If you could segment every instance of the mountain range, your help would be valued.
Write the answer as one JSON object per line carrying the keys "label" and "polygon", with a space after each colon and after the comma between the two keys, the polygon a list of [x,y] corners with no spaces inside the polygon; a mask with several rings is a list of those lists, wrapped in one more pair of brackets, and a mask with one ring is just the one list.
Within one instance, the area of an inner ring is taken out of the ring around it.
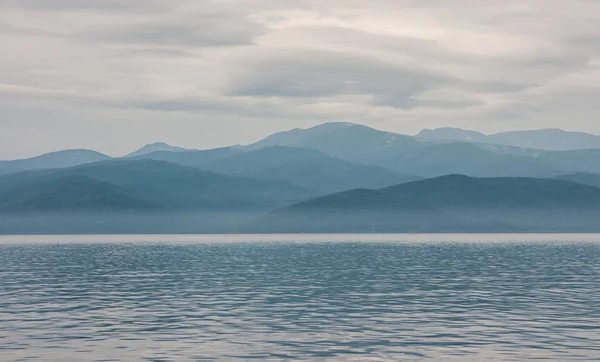
{"label": "mountain range", "polygon": [[600,148],[600,136],[579,132],[569,132],[558,129],[548,129],[505,132],[487,135],[476,131],[465,130],[458,128],[439,128],[431,130],[426,129],[417,134],[417,138],[429,140],[446,140],[485,143],[511,146],[534,149],[563,151]]}
{"label": "mountain range", "polygon": [[0,233],[159,233],[210,233],[230,231],[234,225],[247,221],[273,209],[319,195],[320,194],[283,181],[233,177],[162,161],[148,160],[109,160],[69,168],[23,172],[0,177]]}
{"label": "mountain range", "polygon": [[49,233],[276,232],[375,232],[572,231],[594,231],[597,219],[595,191],[600,191],[600,148],[590,148],[598,136],[554,130],[511,132],[486,136],[477,132],[450,128],[422,131],[417,137],[382,131],[353,123],[327,123],[316,127],[279,132],[253,144],[204,150],[191,150],[160,143],[151,144],[125,156],[114,158],[89,150],[65,150],[23,160],[0,161],[0,233]]}
{"label": "mountain range", "polygon": [[[28,198],[21,198],[26,205],[35,205],[38,201],[42,203],[51,195],[62,194],[64,203],[56,204],[62,208],[68,208],[71,202],[80,209],[80,200],[71,197],[83,197],[96,198],[98,193],[105,193],[109,184],[113,193],[120,193],[142,202],[133,204],[138,205],[153,205],[157,209],[174,211],[187,210],[222,210],[226,211],[241,210],[267,210],[317,195],[317,193],[283,181],[273,180],[259,180],[251,178],[233,177],[162,161],[146,160],[110,160],[61,169],[24,172],[0,177],[0,213],[6,211],[3,200],[12,200],[11,209],[20,209],[19,205],[14,203],[15,189]],[[64,184],[76,181],[86,184],[87,193],[73,195]],[[27,211],[35,211],[36,207],[27,207]],[[91,209],[95,209],[95,203],[90,203]],[[43,209],[50,209],[48,205]]]}
{"label": "mountain range", "polygon": [[472,232],[533,232],[600,231],[600,188],[562,180],[519,178],[472,178],[461,175],[450,175],[436,178],[408,183],[376,190],[356,189],[312,199],[274,211],[249,225],[249,231],[258,232],[296,233],[300,232],[325,233]]}
{"label": "mountain range", "polygon": [[20,172],[29,170],[44,169],[48,169],[68,167],[89,163],[110,159],[109,156],[90,150],[67,150],[54,152],[26,159],[6,161],[0,161],[0,175],[4,174]]}
{"label": "mountain range", "polygon": [[414,137],[376,130],[365,126],[349,123],[329,123],[307,129],[298,129],[277,133],[261,141],[246,147],[246,149],[258,149],[270,146],[287,146],[314,149],[352,163],[379,166],[399,173],[423,177],[433,177],[456,173],[479,177],[521,176],[526,177],[549,177],[572,172],[600,172],[600,167],[597,161],[600,149],[569,151],[549,151],[477,142],[439,141]]}

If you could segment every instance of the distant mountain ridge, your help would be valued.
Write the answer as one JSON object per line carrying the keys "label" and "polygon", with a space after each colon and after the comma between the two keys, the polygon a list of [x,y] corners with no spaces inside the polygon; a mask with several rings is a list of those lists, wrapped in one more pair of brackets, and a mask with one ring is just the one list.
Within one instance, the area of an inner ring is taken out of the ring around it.
{"label": "distant mountain ridge", "polygon": [[140,199],[123,189],[109,183],[96,180],[80,175],[70,175],[62,177],[54,178],[35,183],[16,187],[0,194],[0,213],[27,213],[58,212],[67,211],[71,212],[108,211],[137,211],[160,210],[161,206],[151,201]]}
{"label": "distant mountain ridge", "polygon": [[146,159],[161,160],[229,175],[250,177],[260,179],[283,180],[313,190],[325,192],[334,192],[358,187],[377,188],[394,184],[420,179],[420,177],[399,173],[377,166],[348,162],[326,154],[315,149],[286,146],[268,146],[264,147],[228,147],[209,150],[200,150],[184,152],[155,152],[135,157],[133,159]]}
{"label": "distant mountain ridge", "polygon": [[442,177],[413,182],[376,190],[356,189],[313,199],[280,209],[258,219],[247,227],[254,232],[294,233],[298,232],[317,233],[414,232],[543,232],[600,231],[600,188],[560,180],[521,178],[473,178],[461,175],[449,175]]}
{"label": "distant mountain ridge", "polygon": [[242,177],[234,177],[182,166],[164,161],[144,160],[110,160],[61,169],[25,172],[0,177],[0,195],[25,186],[43,188],[44,183],[54,184],[58,180],[70,180],[69,177],[81,177],[113,185],[134,196],[165,207],[173,211],[182,210],[216,209],[225,210],[246,209],[267,210],[273,207],[315,196],[318,194],[283,181],[261,180]]}
{"label": "distant mountain ridge", "polygon": [[256,149],[271,146],[284,146],[309,148],[318,150],[326,154],[353,162],[373,164],[378,158],[388,156],[390,151],[403,151],[418,147],[424,143],[430,144],[431,142],[419,140],[410,136],[377,130],[363,125],[344,122],[332,122],[305,129],[295,129],[274,134],[256,143],[249,145],[246,149]]}
{"label": "distant mountain ridge", "polygon": [[295,203],[322,194],[282,181],[227,176],[162,161],[148,160],[109,160],[64,169],[31,171],[0,176],[0,234],[113,233],[206,233],[231,232],[242,222],[279,207]]}
{"label": "distant mountain ridge", "polygon": [[26,159],[7,161],[0,161],[0,175],[2,174],[41,169],[51,169],[69,167],[75,166],[83,164],[112,159],[108,156],[95,151],[82,149],[71,150],[57,151]]}
{"label": "distant mountain ridge", "polygon": [[556,151],[568,151],[600,148],[600,136],[581,132],[570,132],[559,129],[546,129],[504,132],[487,135],[475,131],[465,130],[458,128],[438,128],[433,130],[427,129],[423,130],[415,137],[428,140],[443,140],[464,141],[512,146],[532,149]]}
{"label": "distant mountain ridge", "polygon": [[466,130],[458,128],[442,127],[443,128],[429,129],[425,129],[416,135],[417,138],[431,140],[440,140],[463,141],[485,143],[489,140],[486,135],[482,133],[475,131]]}
{"label": "distant mountain ridge", "polygon": [[400,174],[380,167],[350,163],[325,154],[317,150],[302,148],[279,146],[270,146],[259,149],[243,152],[206,164],[202,168],[215,172],[236,176],[243,176],[261,179],[273,179],[286,181],[309,189],[329,193],[356,188],[378,188],[421,179],[420,177]]}
{"label": "distant mountain ridge", "polygon": [[[247,147],[247,149],[256,149],[275,145],[310,148],[352,163],[378,166],[403,174],[425,177],[432,177],[455,173],[481,177],[517,176],[524,177],[549,177],[574,171],[554,164],[551,159],[540,158],[544,151],[532,150],[525,150],[515,147],[466,142],[438,142],[434,140],[424,140],[409,136],[376,130],[365,126],[348,123],[329,123],[306,129],[295,129],[275,134]],[[584,162],[591,162],[588,158]]]}
{"label": "distant mountain ridge", "polygon": [[130,157],[112,158],[91,150],[66,150],[23,160],[0,162],[0,233],[163,233],[286,232],[600,232],[600,211],[596,206],[600,182],[600,148],[566,151],[548,151],[490,142],[490,137],[476,132],[447,128],[430,132],[426,139],[382,131],[358,124],[337,122],[280,132],[248,146],[235,146],[204,150],[189,150],[160,143],[146,146]]}
{"label": "distant mountain ridge", "polygon": [[[375,188],[389,184],[388,180],[394,181],[391,173],[413,177],[434,177],[456,173],[476,177],[553,177],[565,174],[583,172],[600,173],[600,164],[596,161],[600,155],[600,148],[569,151],[551,151],[507,145],[520,142],[498,140],[494,138],[520,139],[530,134],[564,137],[586,137],[595,140],[598,136],[554,130],[506,133],[487,136],[478,132],[461,130],[457,128],[443,128],[435,130],[425,130],[416,137],[382,131],[362,125],[344,122],[332,122],[305,129],[298,128],[277,133],[248,146],[235,146],[204,150],[190,150],[161,143],[148,145],[129,155],[125,159],[148,159],[166,161],[181,165],[230,174],[266,179],[271,178],[289,181],[297,174],[296,183],[315,187],[322,191],[335,192],[347,187],[360,187]],[[0,174],[4,174],[38,169],[52,169],[105,160],[110,157],[88,150],[73,150],[53,153],[25,160],[7,161],[0,162]],[[304,155],[314,155],[301,160],[292,152],[284,152],[276,158],[258,150],[281,147],[304,149]],[[335,158],[340,172],[334,176],[331,158],[328,166],[324,161],[325,157]],[[319,180],[326,186],[328,180],[338,180],[327,187],[317,186]],[[374,183],[367,180],[378,180],[377,174],[383,174],[386,169],[387,176]],[[240,164],[241,160],[249,161],[253,166]],[[367,167],[373,167],[370,171],[379,170],[371,175]],[[356,170],[348,174],[350,165]],[[284,154],[291,158],[287,161],[283,159]]]}
{"label": "distant mountain ridge", "polygon": [[184,152],[157,151],[137,156],[128,157],[132,159],[149,159],[159,161],[165,161],[178,164],[184,166],[201,168],[205,165],[244,152],[244,150],[236,147],[225,147],[206,150],[191,150]]}
{"label": "distant mountain ridge", "polygon": [[[460,170],[482,173],[514,173],[513,177],[477,178],[461,175],[450,175],[415,181],[407,176],[376,166],[350,163],[313,149],[282,146],[272,146],[246,150],[230,149],[184,152],[156,152],[149,157],[194,154],[186,162],[203,164],[202,168],[185,166],[165,161],[141,158],[113,159],[64,168],[34,170],[0,176],[0,233],[130,233],[327,232],[600,232],[600,191],[598,174],[582,173],[547,175],[557,172],[547,166],[561,163],[578,166],[574,159],[597,161],[595,150],[543,153],[536,156],[522,156],[486,148],[472,143],[433,143],[396,154],[395,164],[423,174],[434,174]],[[539,173],[538,178],[524,178],[517,175],[524,172]]]}

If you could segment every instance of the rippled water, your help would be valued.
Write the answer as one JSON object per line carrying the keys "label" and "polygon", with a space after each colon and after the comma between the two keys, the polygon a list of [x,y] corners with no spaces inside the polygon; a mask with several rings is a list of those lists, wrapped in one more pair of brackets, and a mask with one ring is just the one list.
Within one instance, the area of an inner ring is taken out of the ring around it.
{"label": "rippled water", "polygon": [[560,361],[600,359],[600,236],[588,236],[579,241],[557,236],[482,236],[446,236],[258,237],[128,237],[0,238],[0,360],[81,361],[191,361],[216,360],[399,361],[429,358],[448,361],[505,361],[543,359]]}

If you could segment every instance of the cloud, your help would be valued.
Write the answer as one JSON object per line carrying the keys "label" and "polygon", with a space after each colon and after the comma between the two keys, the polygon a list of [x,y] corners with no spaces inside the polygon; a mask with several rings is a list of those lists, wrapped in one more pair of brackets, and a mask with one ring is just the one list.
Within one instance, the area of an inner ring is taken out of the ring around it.
{"label": "cloud", "polygon": [[138,10],[145,10],[155,8],[159,8],[168,3],[167,1],[157,0],[102,0],[100,1],[94,0],[9,0],[4,0],[3,5],[13,8],[23,9],[38,12],[43,11],[118,11],[135,9]]}
{"label": "cloud", "polygon": [[176,46],[195,47],[245,45],[251,44],[256,36],[263,31],[258,24],[240,19],[210,16],[185,24],[178,23],[164,24],[157,23],[143,24],[130,24],[107,30],[97,30],[84,35],[84,40],[93,41],[110,44],[135,45]]}
{"label": "cloud", "polygon": [[315,97],[349,94],[401,94],[409,96],[430,86],[448,81],[444,77],[415,67],[409,68],[399,64],[390,63],[369,57],[347,53],[323,51],[284,49],[245,59],[244,74],[239,74],[232,85],[231,94],[244,96]]}
{"label": "cloud", "polygon": [[[581,0],[527,0],[510,2],[457,0],[332,0],[328,1],[292,0],[118,0],[0,0],[0,46],[6,50],[0,58],[0,132],[4,139],[24,130],[15,125],[27,123],[27,130],[41,135],[29,152],[68,147],[82,139],[117,150],[131,150],[130,142],[143,145],[152,130],[139,131],[145,121],[163,132],[174,124],[184,124],[190,129],[172,140],[186,142],[186,147],[214,146],[215,130],[223,130],[232,143],[245,143],[277,130],[340,120],[364,123],[397,132],[416,133],[422,128],[454,126],[489,132],[528,128],[556,127],[600,133],[600,125],[595,117],[600,108],[596,100],[600,95],[600,2]],[[101,128],[107,118],[123,135],[116,144]],[[19,142],[0,148],[0,158],[21,153]],[[52,114],[52,119],[67,126],[60,137],[43,114]],[[104,137],[93,142],[83,133],[87,128]],[[194,134],[199,145],[191,144],[190,134]],[[246,122],[252,123],[252,132],[245,128]]]}

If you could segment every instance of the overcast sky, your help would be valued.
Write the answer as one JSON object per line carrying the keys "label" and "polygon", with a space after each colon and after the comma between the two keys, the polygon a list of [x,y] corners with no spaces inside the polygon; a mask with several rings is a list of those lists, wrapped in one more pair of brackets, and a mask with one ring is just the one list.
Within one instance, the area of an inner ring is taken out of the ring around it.
{"label": "overcast sky", "polygon": [[0,159],[23,157],[63,148],[90,148],[117,156],[158,140],[189,148],[205,148],[251,142],[276,131],[334,121],[356,122],[390,131],[413,134],[424,128],[451,126],[487,132],[554,127],[600,133],[600,1],[594,0],[87,0],[0,0]]}

